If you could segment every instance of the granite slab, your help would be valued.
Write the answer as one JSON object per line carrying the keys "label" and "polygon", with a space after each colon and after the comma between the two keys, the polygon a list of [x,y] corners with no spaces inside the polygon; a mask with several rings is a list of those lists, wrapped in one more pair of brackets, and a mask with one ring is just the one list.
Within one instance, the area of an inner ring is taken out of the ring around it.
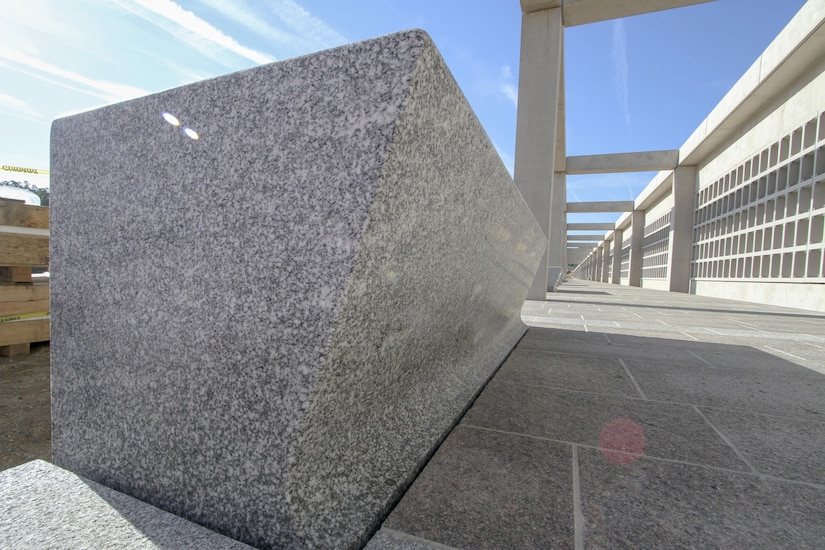
{"label": "granite slab", "polygon": [[78,548],[148,550],[162,549],[197,550],[212,548],[231,550],[250,549],[248,545],[231,539],[126,495],[41,460],[35,460],[0,473],[0,548],[15,549],[31,549],[74,550]]}
{"label": "granite slab", "polygon": [[493,146],[429,37],[423,31],[409,31],[228,75],[55,121],[52,128],[51,264],[53,444],[55,464],[245,542],[261,547],[346,548],[363,544],[433,450],[526,330],[518,315],[546,241]]}
{"label": "granite slab", "polygon": [[686,369],[679,365],[646,360],[628,360],[627,364],[641,388],[649,398],[653,399],[727,410],[820,420],[825,416],[825,403],[822,398],[825,393],[825,376],[772,356],[768,356],[775,368],[771,369],[749,371],[742,369],[720,368],[703,365]]}
{"label": "granite slab", "polygon": [[498,374],[488,385],[461,421],[462,425],[520,434],[600,448],[610,457],[613,450],[626,451],[633,454],[627,458],[631,460],[638,456],[650,456],[745,471],[747,466],[691,405],[665,403],[598,393],[526,386],[500,381]]}
{"label": "granite slab", "polygon": [[722,432],[751,463],[758,472],[790,480],[817,483],[825,488],[825,462],[822,458],[822,449],[825,449],[825,418],[817,418],[813,420],[747,413],[742,413],[716,409],[703,409],[702,412],[714,426]]}
{"label": "granite slab", "polygon": [[459,550],[452,547],[396,531],[386,528],[382,528],[373,536],[367,545],[364,550]]}
{"label": "granite slab", "polygon": [[573,477],[570,445],[460,426],[453,431],[385,522],[382,530],[388,529],[451,547],[469,550],[531,548],[572,548],[574,539]]}
{"label": "granite slab", "polygon": [[629,465],[617,465],[606,459],[595,449],[578,448],[581,499],[583,547],[598,549],[633,548],[819,548],[825,535],[825,524],[822,520],[825,492],[822,488],[764,479],[754,475],[644,458]]}
{"label": "granite slab", "polygon": [[527,386],[577,390],[629,397],[639,397],[639,394],[621,363],[615,358],[526,350],[516,348],[510,355],[495,377],[498,382],[507,382]]}

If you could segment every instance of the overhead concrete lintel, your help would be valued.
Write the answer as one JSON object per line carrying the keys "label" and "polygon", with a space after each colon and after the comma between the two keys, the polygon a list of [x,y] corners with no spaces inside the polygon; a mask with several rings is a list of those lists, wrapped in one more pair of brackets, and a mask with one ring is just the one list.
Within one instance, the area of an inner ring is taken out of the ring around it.
{"label": "overhead concrete lintel", "polygon": [[[563,21],[565,27],[576,26],[654,12],[711,2],[716,0],[563,0]],[[541,4],[539,0],[522,0],[522,8],[526,4]]]}
{"label": "overhead concrete lintel", "polygon": [[579,235],[573,234],[567,234],[567,242],[574,241],[601,241],[605,239],[604,234],[583,234]]}
{"label": "overhead concrete lintel", "polygon": [[604,201],[600,202],[567,202],[567,213],[588,213],[611,212],[629,212],[634,210],[634,201]]}
{"label": "overhead concrete lintel", "polygon": [[544,10],[562,7],[562,0],[521,0],[522,13],[530,13]]}
{"label": "overhead concrete lintel", "polygon": [[601,230],[608,231],[614,229],[614,224],[609,222],[605,223],[567,223],[567,231],[576,230]]}
{"label": "overhead concrete lintel", "polygon": [[578,156],[567,157],[566,162],[567,173],[572,175],[579,174],[589,174],[635,172],[647,172],[674,169],[679,163],[679,150],[663,150],[656,151]]}

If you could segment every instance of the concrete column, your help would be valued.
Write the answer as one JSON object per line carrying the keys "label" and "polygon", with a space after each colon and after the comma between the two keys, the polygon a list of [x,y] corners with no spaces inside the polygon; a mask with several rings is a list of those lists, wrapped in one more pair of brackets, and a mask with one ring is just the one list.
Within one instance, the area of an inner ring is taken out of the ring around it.
{"label": "concrete column", "polygon": [[562,263],[563,269],[563,275],[562,282],[566,276],[568,269],[568,264],[570,263],[568,250],[567,247],[567,233],[566,229],[567,223],[567,218],[566,205],[567,201],[566,184],[566,173],[565,176],[565,182],[564,186],[565,192],[565,204],[563,216],[565,230],[563,231],[564,237],[564,241],[565,245],[563,248],[563,259]]}
{"label": "concrete column", "polygon": [[611,284],[620,284],[621,280],[622,247],[623,243],[623,230],[616,229],[614,230],[613,251],[613,268],[611,280]]}
{"label": "concrete column", "polygon": [[600,255],[598,249],[594,254],[592,259],[591,266],[591,273],[590,280],[595,281],[597,280],[597,267],[599,260]]}
{"label": "concrete column", "polygon": [[608,282],[610,262],[610,241],[605,241],[603,245],[602,269],[600,281],[606,283]]}
{"label": "concrete column", "polygon": [[548,268],[547,291],[554,292],[563,279],[566,269],[566,250],[567,246],[566,213],[566,174],[562,172],[555,172],[554,176],[551,197],[551,207],[549,233]]}
{"label": "concrete column", "polygon": [[673,189],[674,207],[671,214],[671,225],[669,243],[669,256],[668,275],[670,291],[688,293],[690,289],[690,271],[693,241],[694,218],[697,184],[697,170],[695,166],[680,166],[674,171],[673,180]]}
{"label": "concrete column", "polygon": [[631,215],[631,226],[632,230],[629,269],[629,286],[641,287],[641,280],[643,257],[643,248],[645,217],[645,212],[640,210],[634,210]]}
{"label": "concrete column", "polygon": [[[545,234],[550,237],[551,203],[555,161],[556,135],[561,74],[563,29],[561,7],[524,14],[522,18],[519,87],[514,175],[516,185]],[[527,297],[531,300],[545,300],[548,287],[548,255],[544,254]]]}

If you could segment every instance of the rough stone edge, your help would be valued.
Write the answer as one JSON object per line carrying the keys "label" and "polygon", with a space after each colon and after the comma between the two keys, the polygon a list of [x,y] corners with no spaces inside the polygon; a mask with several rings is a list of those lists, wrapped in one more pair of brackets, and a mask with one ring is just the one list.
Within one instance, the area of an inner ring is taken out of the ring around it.
{"label": "rough stone edge", "polygon": [[387,528],[381,528],[365,547],[364,550],[461,550],[456,548],[438,543],[427,539],[423,539],[406,533]]}
{"label": "rough stone edge", "polygon": [[251,547],[151,505],[82,477],[42,460],[35,460],[0,473],[0,548],[80,548],[85,547],[108,548],[170,548],[191,549],[210,548],[245,549]]}
{"label": "rough stone edge", "polygon": [[[466,411],[508,356],[511,351],[527,331],[527,327],[521,320],[520,316],[517,312],[514,317],[504,326],[500,335],[501,350],[494,359],[490,353],[493,349],[488,349],[486,376],[481,377],[474,390],[467,395],[467,402],[458,408],[454,406],[451,414],[454,418],[449,419],[440,435],[434,439],[430,449],[422,455],[415,465],[410,469],[406,478],[396,485],[395,489],[383,509],[373,519],[372,527],[368,526],[359,534],[357,542],[352,542],[351,547],[356,548],[367,543],[371,535],[379,528],[380,524],[423,468]],[[525,256],[531,258],[532,265],[519,265],[511,271],[529,271],[529,281],[537,268],[540,255],[546,244],[546,240],[531,215],[528,207],[515,187],[496,151],[495,156],[511,183],[512,200],[519,203],[535,228],[534,237],[543,241],[543,245],[536,248],[535,258],[530,257],[525,251]],[[426,42],[426,46],[418,62],[428,54],[432,54],[436,57],[462,99],[479,130],[493,151],[495,151],[485,131],[430,37],[424,31],[416,30],[422,37]],[[302,534],[311,545],[324,546],[324,542],[308,529],[308,523],[304,520]],[[524,286],[522,303],[526,297],[530,283],[527,281]],[[347,292],[338,313],[347,308]],[[293,512],[298,520],[301,516],[293,500]],[[402,126],[402,119],[406,116],[407,110],[405,104],[405,111],[400,115],[398,127]],[[414,94],[415,83],[413,82],[410,97]],[[391,152],[385,168],[395,153]],[[368,227],[364,231],[365,237],[370,231]],[[376,201],[380,200],[380,190],[376,197]],[[382,186],[386,183],[383,176],[381,180]],[[334,328],[333,336],[339,332]],[[341,544],[343,540],[338,540],[336,544]],[[289,494],[293,496],[292,487]],[[359,262],[356,258],[355,266]],[[336,314],[336,328],[338,325]]]}

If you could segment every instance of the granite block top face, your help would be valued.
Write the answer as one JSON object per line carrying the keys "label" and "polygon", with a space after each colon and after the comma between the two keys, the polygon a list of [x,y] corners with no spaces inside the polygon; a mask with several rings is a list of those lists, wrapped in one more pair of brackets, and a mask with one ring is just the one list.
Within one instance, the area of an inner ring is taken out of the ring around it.
{"label": "granite block top face", "polygon": [[41,548],[74,550],[79,548],[143,550],[165,548],[200,550],[206,548],[219,548],[229,550],[242,550],[250,547],[131,497],[79,476],[41,460],[36,460],[0,473],[0,548],[17,549],[30,549]]}
{"label": "granite block top face", "polygon": [[[518,315],[546,241],[494,149],[430,39],[422,31],[409,31],[217,78],[56,121],[52,128],[51,288],[53,454],[57,465],[260,548],[345,548],[363,545],[437,444],[526,330]],[[184,134],[184,126],[197,133],[198,140]]]}

